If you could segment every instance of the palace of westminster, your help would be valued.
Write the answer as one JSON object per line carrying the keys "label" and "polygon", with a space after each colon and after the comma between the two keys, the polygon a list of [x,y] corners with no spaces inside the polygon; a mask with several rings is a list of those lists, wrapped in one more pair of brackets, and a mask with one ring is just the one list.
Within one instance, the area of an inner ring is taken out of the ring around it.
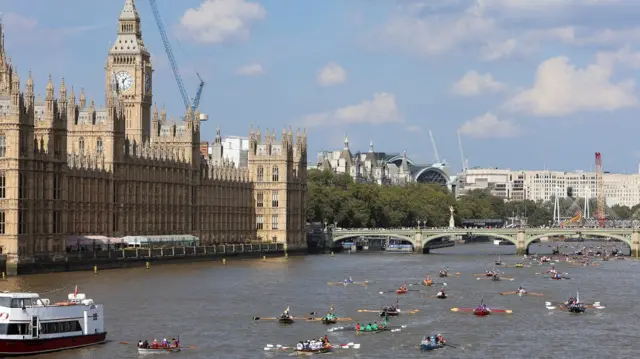
{"label": "palace of westminster", "polygon": [[143,42],[140,19],[133,0],[126,0],[119,18],[117,37],[107,55],[106,68],[105,107],[97,107],[92,100],[88,103],[83,90],[77,101],[73,87],[68,88],[62,79],[56,95],[51,77],[47,83],[44,100],[36,99],[33,80],[30,73],[23,92],[16,68],[5,52],[3,27],[0,23],[0,249],[10,263],[32,262],[42,254],[53,255],[66,252],[68,236],[100,235],[109,237],[186,234],[196,236],[204,244],[262,241],[284,243],[290,248],[306,247],[305,223],[307,164],[307,134],[283,130],[280,141],[273,131],[262,136],[259,130],[250,132],[248,168],[236,168],[229,163],[202,153],[200,149],[200,112],[187,109],[183,122],[176,124],[152,103],[153,73],[150,55]]}

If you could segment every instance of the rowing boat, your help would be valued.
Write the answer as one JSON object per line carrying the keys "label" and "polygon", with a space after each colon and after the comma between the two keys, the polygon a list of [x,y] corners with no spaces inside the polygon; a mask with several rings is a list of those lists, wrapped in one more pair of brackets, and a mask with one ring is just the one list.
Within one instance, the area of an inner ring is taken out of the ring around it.
{"label": "rowing boat", "polygon": [[384,328],[379,328],[376,330],[375,331],[373,330],[365,331],[367,330],[356,330],[356,334],[366,334],[383,332],[388,331],[392,331],[392,329],[387,327],[382,327]]}
{"label": "rowing boat", "polygon": [[423,351],[429,351],[439,349],[444,347],[445,345],[440,343],[436,344],[433,344],[429,341],[423,341],[420,346],[420,350]]}
{"label": "rowing boat", "polygon": [[298,349],[294,350],[295,355],[306,355],[321,354],[328,353],[332,352],[333,348],[330,344],[328,346],[315,349],[302,349],[298,350]]}
{"label": "rowing boat", "polygon": [[172,348],[170,347],[150,348],[142,348],[138,347],[138,353],[141,354],[159,354],[172,353],[179,352],[182,350],[178,347],[174,347]]}
{"label": "rowing boat", "polygon": [[398,308],[392,310],[384,308],[380,313],[380,317],[389,316],[398,316],[400,313],[400,309],[396,309]]}

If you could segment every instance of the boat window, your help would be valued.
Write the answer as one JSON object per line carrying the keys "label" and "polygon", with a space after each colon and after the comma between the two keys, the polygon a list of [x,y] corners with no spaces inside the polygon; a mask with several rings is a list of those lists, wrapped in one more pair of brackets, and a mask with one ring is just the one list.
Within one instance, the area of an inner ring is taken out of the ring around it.
{"label": "boat window", "polygon": [[7,334],[8,324],[0,324],[0,335],[5,335]]}
{"label": "boat window", "polygon": [[83,331],[79,321],[66,321],[64,322],[55,322],[41,323],[41,332],[42,334],[74,332]]}
{"label": "boat window", "polygon": [[11,308],[15,308],[30,307],[32,303],[31,302],[31,298],[15,298],[11,299]]}
{"label": "boat window", "polygon": [[29,324],[27,323],[17,323],[13,324],[9,324],[8,327],[7,331],[7,335],[24,335],[28,334],[29,330]]}
{"label": "boat window", "polygon": [[11,298],[5,297],[0,297],[0,306],[3,307],[10,308],[11,306]]}

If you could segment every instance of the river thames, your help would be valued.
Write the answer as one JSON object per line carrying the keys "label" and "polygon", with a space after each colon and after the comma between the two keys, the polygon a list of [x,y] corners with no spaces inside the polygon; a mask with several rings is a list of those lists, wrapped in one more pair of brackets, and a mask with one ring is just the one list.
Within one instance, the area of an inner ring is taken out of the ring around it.
{"label": "river thames", "polygon": [[[332,343],[361,343],[359,350],[337,350],[331,357],[338,358],[514,358],[634,358],[640,348],[638,325],[640,318],[640,262],[633,260],[611,260],[596,267],[580,267],[564,263],[555,264],[558,271],[569,273],[570,280],[553,281],[535,273],[545,271],[548,265],[523,268],[503,268],[505,276],[516,277],[514,281],[477,280],[473,275],[494,268],[495,253],[503,253],[502,262],[516,264],[522,257],[515,257],[515,247],[486,244],[468,244],[438,250],[429,255],[377,253],[318,255],[270,259],[266,261],[230,259],[225,266],[218,262],[186,264],[156,265],[149,269],[139,268],[84,272],[61,273],[11,278],[2,284],[3,290],[33,291],[42,293],[64,287],[61,291],[42,295],[55,301],[63,299],[78,284],[79,291],[105,306],[105,321],[110,342],[100,346],[39,356],[54,359],[80,358],[105,359],[138,357],[135,345],[137,340],[180,336],[182,346],[197,346],[174,355],[187,358],[275,358],[289,355],[264,352],[265,344],[292,345],[299,341],[328,334]],[[350,317],[364,323],[380,320],[375,313],[358,313],[357,309],[378,309],[382,306],[395,303],[397,298],[402,310],[419,309],[420,313],[392,318],[390,325],[407,325],[401,332],[357,335],[353,332],[327,332],[328,326],[315,322],[298,321],[288,327],[272,321],[252,321],[253,316],[276,317],[289,305],[294,316],[304,316],[307,312],[318,311],[321,317],[333,303],[338,317]],[[428,274],[435,275],[446,266],[461,276],[445,278],[449,299],[440,300],[432,298],[441,286],[412,286],[419,291],[402,295],[378,293],[396,288],[404,282],[419,282]],[[585,315],[573,315],[560,311],[551,312],[545,308],[544,301],[563,301],[575,293],[580,290],[580,300],[588,304],[598,300],[606,308],[598,313],[588,309]],[[483,318],[449,311],[453,307],[475,307],[482,297],[489,307],[513,309],[512,315],[498,314]],[[417,348],[423,334],[442,333],[449,342],[458,346],[421,354]],[[515,290],[521,285],[533,292],[544,292],[544,297],[500,296],[500,292]],[[340,281],[349,275],[356,281],[368,280],[373,282],[368,286],[328,286],[327,281]]]}

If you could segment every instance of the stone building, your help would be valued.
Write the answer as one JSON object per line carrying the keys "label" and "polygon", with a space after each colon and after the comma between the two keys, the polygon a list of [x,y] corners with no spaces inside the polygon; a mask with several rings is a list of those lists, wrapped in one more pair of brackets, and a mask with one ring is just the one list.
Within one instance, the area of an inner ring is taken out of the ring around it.
{"label": "stone building", "polygon": [[219,159],[203,156],[200,147],[200,112],[188,109],[183,119],[177,123],[153,105],[153,67],[141,34],[141,23],[133,0],[127,0],[120,15],[116,40],[107,55],[105,70],[105,105],[99,108],[81,92],[78,100],[73,87],[68,88],[63,79],[56,94],[51,76],[47,82],[44,99],[36,98],[34,81],[29,73],[23,92],[17,69],[5,52],[3,27],[0,23],[0,249],[6,257],[8,273],[16,273],[20,263],[58,257],[66,251],[68,237],[72,235],[101,235],[112,237],[131,235],[188,234],[199,237],[202,244],[236,243],[259,239],[284,243],[290,248],[305,247],[306,166],[306,133],[298,134],[294,140],[291,131],[278,142],[272,133],[263,140],[251,130],[252,148],[248,168],[234,168]]}

